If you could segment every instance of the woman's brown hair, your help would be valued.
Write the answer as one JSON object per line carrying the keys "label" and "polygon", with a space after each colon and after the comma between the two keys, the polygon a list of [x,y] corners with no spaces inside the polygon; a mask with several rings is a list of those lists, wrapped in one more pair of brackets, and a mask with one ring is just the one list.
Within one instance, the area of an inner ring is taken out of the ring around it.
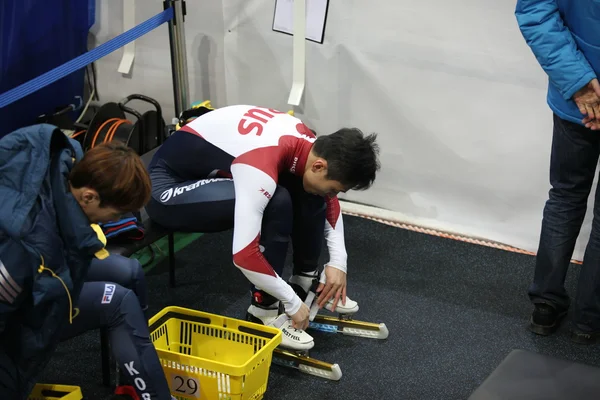
{"label": "woman's brown hair", "polygon": [[104,207],[109,206],[124,212],[134,212],[145,206],[150,199],[151,193],[151,182],[146,168],[138,154],[131,148],[120,142],[114,141],[107,143],[103,143],[87,151],[82,159],[76,163],[71,172],[69,178],[71,185],[75,188],[87,187],[98,192],[100,199],[100,205]]}

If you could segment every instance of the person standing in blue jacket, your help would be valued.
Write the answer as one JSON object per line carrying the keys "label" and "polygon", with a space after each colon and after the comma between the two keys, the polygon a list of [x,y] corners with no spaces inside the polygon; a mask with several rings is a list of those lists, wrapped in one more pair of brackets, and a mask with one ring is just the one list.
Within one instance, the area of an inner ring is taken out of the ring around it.
{"label": "person standing in blue jacket", "polygon": [[[98,223],[119,219],[120,214],[139,210],[149,200],[151,189],[149,176],[139,156],[129,147],[116,143],[101,144],[84,154],[78,142],[68,138],[56,127],[49,125],[35,125],[12,132],[0,139],[0,400],[26,400],[59,343],[87,331],[107,327],[114,356],[133,389],[130,393],[142,400],[171,400],[170,390],[155,349],[151,341],[144,309],[146,305],[146,291],[143,271],[137,261],[110,254],[105,249],[106,239]],[[133,398],[119,394],[113,398]]]}
{"label": "person standing in blue jacket", "polygon": [[[550,192],[544,210],[534,277],[528,293],[534,307],[530,322],[530,331],[542,335],[548,335],[556,331],[571,305],[571,301],[563,283],[586,212],[588,197],[591,191],[600,154],[600,85],[597,78],[600,68],[600,0],[517,0],[515,14],[521,33],[549,80],[547,102],[553,113],[553,130],[550,165]],[[571,337],[574,342],[592,345],[600,340],[600,190],[596,190],[592,228],[581,269],[571,317]]]}

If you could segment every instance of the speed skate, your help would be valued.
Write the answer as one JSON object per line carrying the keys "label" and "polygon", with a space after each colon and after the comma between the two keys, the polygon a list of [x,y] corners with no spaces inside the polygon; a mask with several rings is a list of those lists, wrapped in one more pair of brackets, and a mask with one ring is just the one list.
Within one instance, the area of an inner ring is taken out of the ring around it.
{"label": "speed skate", "polygon": [[[345,335],[362,337],[376,339],[386,339],[389,333],[385,323],[376,323],[354,320],[353,315],[358,312],[358,304],[354,301],[346,297],[346,304],[342,305],[340,300],[335,311],[338,316],[329,316],[321,314],[317,314],[311,322],[309,328],[325,332],[340,333]],[[325,307],[328,311],[332,311],[333,307],[333,302],[329,301]]]}
{"label": "speed skate", "polygon": [[[294,328],[292,320],[284,311],[282,304],[262,293],[254,293],[252,303],[248,310],[246,318],[250,321],[275,327],[282,331],[282,342],[273,352],[273,363],[282,366],[296,369],[304,373],[331,380],[338,381],[342,376],[342,371],[338,363],[331,363],[311,357],[309,353],[313,349],[315,344],[312,336],[306,331]],[[319,308],[317,302],[317,290],[320,283],[325,283],[325,276],[323,272],[319,280],[319,274],[315,271],[307,273],[299,273],[292,276],[289,283],[298,296],[309,309],[309,330],[316,330],[328,333],[336,333],[373,339],[386,339],[388,335],[388,329],[384,323],[374,323],[353,320],[353,315],[357,313],[359,309],[357,302],[346,297],[345,303],[339,300],[334,312],[334,299],[330,299],[323,307],[332,315],[319,314]]]}
{"label": "speed skate", "polygon": [[[385,323],[373,323],[354,320],[353,315],[357,313],[359,308],[357,303],[347,297],[344,306],[340,300],[335,310],[336,315],[317,314],[318,310],[314,292],[309,292],[305,302],[311,308],[311,313],[309,329],[332,333],[336,333],[374,339],[386,339],[388,335],[388,330]],[[314,347],[314,342],[302,349],[297,348],[297,346],[287,346],[285,338],[279,347],[275,349],[272,360],[275,364],[296,369],[304,373],[331,380],[338,381],[342,376],[342,371],[339,364],[328,362],[313,358],[309,355],[309,351]],[[287,331],[298,332],[310,337],[306,332],[297,330],[292,327],[290,321],[283,332],[285,337]],[[329,300],[325,307],[330,312],[333,308],[333,301]],[[283,319],[289,318],[284,314],[279,317]],[[286,335],[298,335],[293,332]]]}

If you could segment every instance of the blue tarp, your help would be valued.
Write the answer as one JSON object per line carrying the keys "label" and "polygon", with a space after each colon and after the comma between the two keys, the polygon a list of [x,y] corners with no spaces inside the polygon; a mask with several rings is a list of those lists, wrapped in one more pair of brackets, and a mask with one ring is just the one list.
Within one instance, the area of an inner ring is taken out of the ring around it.
{"label": "blue tarp", "polygon": [[[95,0],[1,0],[0,5],[0,94],[30,80],[86,52],[88,33],[95,20]],[[85,81],[85,69],[81,69],[50,85],[12,104],[0,109],[0,137],[21,127],[35,123],[36,117],[42,114],[54,112],[56,108],[76,102],[75,96],[83,96]]]}

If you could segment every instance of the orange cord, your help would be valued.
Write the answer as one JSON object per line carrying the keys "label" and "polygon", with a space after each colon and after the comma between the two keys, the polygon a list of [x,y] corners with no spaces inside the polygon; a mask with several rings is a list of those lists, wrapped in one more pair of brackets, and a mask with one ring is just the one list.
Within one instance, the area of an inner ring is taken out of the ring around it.
{"label": "orange cord", "polygon": [[74,138],[86,132],[86,130],[83,130],[79,131],[75,133],[70,137],[73,138]]}
{"label": "orange cord", "polygon": [[120,126],[126,123],[127,124],[131,125],[131,121],[123,119],[121,119],[111,126],[105,137],[104,142],[105,143],[111,142],[119,126]]}
{"label": "orange cord", "polygon": [[94,148],[94,147],[100,131],[110,122],[113,122],[121,120],[120,118],[111,118],[107,120],[96,130],[96,131],[91,144],[90,148]]}
{"label": "orange cord", "polygon": [[[475,244],[511,252],[535,256],[536,253],[499,243],[486,240],[472,238],[464,236],[438,231],[433,229],[425,228],[414,225],[396,222],[379,218],[372,217],[362,214],[343,211],[343,214],[349,215],[371,220],[403,229],[439,237]],[[581,260],[571,260],[572,263],[577,264],[582,264]]]}
{"label": "orange cord", "polygon": [[123,121],[119,120],[111,126],[108,130],[106,134],[103,142],[106,143],[111,135],[113,135],[116,130],[116,127],[123,123],[121,122]]}
{"label": "orange cord", "polygon": [[112,118],[103,122],[100,126],[96,131],[93,138],[90,148],[94,148],[99,135],[100,131],[108,125],[106,124],[112,123],[107,132],[103,141],[105,143],[111,142],[119,126],[126,123],[128,124],[132,124],[132,122],[128,120],[119,118]]}

